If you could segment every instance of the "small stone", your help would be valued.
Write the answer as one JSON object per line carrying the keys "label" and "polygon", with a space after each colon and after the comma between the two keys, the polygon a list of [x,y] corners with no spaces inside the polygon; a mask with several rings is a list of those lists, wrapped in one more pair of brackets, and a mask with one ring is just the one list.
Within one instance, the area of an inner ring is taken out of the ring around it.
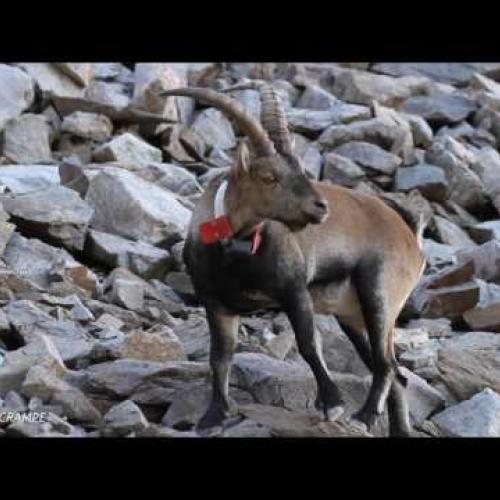
{"label": "small stone", "polygon": [[429,318],[435,318],[446,317],[451,319],[455,319],[459,317],[466,311],[474,307],[477,303],[479,299],[480,289],[476,283],[469,282],[461,285],[449,287],[445,287],[433,290],[427,290],[426,295],[426,301],[423,310],[423,316]]}
{"label": "small stone", "polygon": [[491,220],[493,221],[488,221],[477,224],[474,226],[469,228],[469,233],[476,243],[482,244],[494,239],[495,240],[500,241],[500,220]]}

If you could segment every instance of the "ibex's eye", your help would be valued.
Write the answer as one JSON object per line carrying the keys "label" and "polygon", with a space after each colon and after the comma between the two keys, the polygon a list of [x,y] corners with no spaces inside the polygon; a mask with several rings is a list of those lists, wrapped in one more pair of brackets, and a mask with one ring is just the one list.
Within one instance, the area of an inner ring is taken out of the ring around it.
{"label": "ibex's eye", "polygon": [[275,175],[271,173],[265,173],[260,176],[261,180],[266,184],[274,184],[278,182],[278,177]]}

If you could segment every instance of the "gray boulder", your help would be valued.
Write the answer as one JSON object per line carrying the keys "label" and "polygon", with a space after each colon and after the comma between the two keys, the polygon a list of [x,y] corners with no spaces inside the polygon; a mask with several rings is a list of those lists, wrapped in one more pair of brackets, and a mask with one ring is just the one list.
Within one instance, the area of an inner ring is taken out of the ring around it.
{"label": "gray boulder", "polygon": [[16,193],[23,193],[48,188],[54,186],[60,185],[60,179],[57,166],[25,165],[2,165],[0,169],[0,183],[1,189]]}
{"label": "gray boulder", "polygon": [[134,273],[146,279],[163,278],[172,265],[172,260],[168,251],[140,241],[133,241],[114,235],[94,230],[90,230],[88,236],[88,243],[87,252],[94,259],[104,265],[111,268],[120,267],[124,267],[129,269]]}
{"label": "gray boulder", "polygon": [[61,126],[61,131],[66,132],[81,138],[101,142],[110,138],[113,130],[113,124],[107,116],[93,113],[89,113],[76,111],[65,117]]}
{"label": "gray boulder", "polygon": [[109,142],[101,146],[94,151],[93,160],[100,162],[118,162],[122,164],[140,168],[152,162],[162,162],[162,152],[136,136],[128,132],[120,135],[114,138]]}
{"label": "gray boulder", "polygon": [[359,141],[350,141],[334,149],[334,153],[348,158],[363,167],[385,174],[391,175],[402,162],[401,158],[391,153],[385,151],[376,145],[370,143]]}
{"label": "gray boulder", "polygon": [[17,117],[32,104],[35,95],[33,81],[26,73],[18,68],[0,63],[0,131],[4,128],[5,123],[9,120]]}
{"label": "gray boulder", "polygon": [[90,224],[92,228],[136,240],[142,240],[148,243],[157,244],[164,242],[175,243],[185,236],[191,213],[169,192],[141,179],[132,173],[124,170],[115,169],[109,170],[100,173],[91,179],[85,200],[96,210]]}
{"label": "gray boulder", "polygon": [[11,216],[11,220],[22,229],[25,234],[44,237],[61,244],[69,249],[82,250],[84,245],[88,225],[93,214],[93,209],[74,191],[62,186],[55,186],[46,190],[42,190],[25,193],[4,196],[1,200],[4,208]]}
{"label": "gray boulder", "polygon": [[436,94],[438,93],[425,96],[414,96],[406,100],[402,108],[405,112],[421,116],[429,122],[440,123],[457,123],[467,118],[470,114],[476,110],[476,104],[469,98],[459,94],[450,95],[448,94]]}
{"label": "gray boulder", "polygon": [[138,406],[133,401],[127,400],[110,409],[103,417],[103,425],[101,430],[101,434],[106,437],[122,437],[134,433],[142,431],[148,427],[148,421]]}
{"label": "gray boulder", "polygon": [[32,114],[24,114],[16,118],[12,119],[5,124],[3,135],[3,146],[2,153],[9,163],[22,164],[47,164],[54,163],[51,152],[49,135],[50,131],[49,125],[43,116]]}
{"label": "gray boulder", "polygon": [[448,437],[500,437],[500,395],[496,392],[486,387],[482,392],[476,394],[470,399],[453,406],[436,415],[432,418],[432,422]]}
{"label": "gray boulder", "polygon": [[407,192],[416,189],[422,193],[426,198],[432,201],[444,201],[447,195],[447,181],[443,170],[432,165],[423,164],[412,167],[406,167],[397,169],[394,181],[394,190]]}

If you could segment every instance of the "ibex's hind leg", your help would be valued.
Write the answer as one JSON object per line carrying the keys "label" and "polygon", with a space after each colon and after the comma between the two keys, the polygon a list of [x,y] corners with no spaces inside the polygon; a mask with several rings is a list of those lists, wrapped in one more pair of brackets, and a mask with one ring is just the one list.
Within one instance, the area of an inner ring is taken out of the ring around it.
{"label": "ibex's hind leg", "polygon": [[[398,372],[392,386],[387,400],[389,420],[389,433],[391,437],[407,437],[411,436],[411,428],[409,418],[409,411],[405,388],[408,381]],[[341,322],[342,328],[355,347],[361,359],[368,369],[373,370],[371,348],[368,339],[363,331],[357,331],[350,326]]]}
{"label": "ibex's hind leg", "polygon": [[382,414],[396,373],[396,367],[389,347],[390,333],[393,327],[388,316],[389,309],[383,287],[382,272],[382,265],[377,261],[370,260],[360,264],[354,275],[356,288],[369,340],[372,362],[373,379],[368,396],[361,410],[354,417],[363,422],[370,428],[373,424],[377,416]]}

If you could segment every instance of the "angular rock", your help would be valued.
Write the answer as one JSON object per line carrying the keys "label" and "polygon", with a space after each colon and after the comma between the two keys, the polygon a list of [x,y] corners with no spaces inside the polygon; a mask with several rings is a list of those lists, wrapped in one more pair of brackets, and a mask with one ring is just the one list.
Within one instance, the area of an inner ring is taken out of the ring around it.
{"label": "angular rock", "polygon": [[114,235],[98,231],[90,230],[88,236],[88,243],[87,252],[96,261],[111,268],[122,267],[129,269],[134,273],[146,279],[163,278],[172,265],[172,260],[168,251],[159,248],[141,241],[133,241]]}
{"label": "angular rock", "polygon": [[35,342],[31,342],[25,346],[13,351],[6,352],[0,365],[0,396],[3,396],[12,390],[19,391],[26,375],[30,367],[36,364],[41,363],[48,364],[55,363],[63,373],[66,368],[53,342],[47,338],[41,338]]}
{"label": "angular rock", "polygon": [[467,247],[473,247],[477,245],[474,242],[465,231],[455,224],[442,217],[435,215],[434,220],[437,230],[438,235],[442,243],[460,248]]}
{"label": "angular rock", "polygon": [[0,63],[0,132],[4,127],[5,123],[12,118],[16,118],[32,104],[35,95],[33,81],[26,73],[18,68]]}
{"label": "angular rock", "polygon": [[210,344],[209,330],[207,321],[204,315],[195,314],[191,314],[186,321],[184,321],[179,325],[173,327],[174,333],[177,335],[184,347],[185,352],[190,360],[203,360],[208,359]]}
{"label": "angular rock", "polygon": [[113,437],[121,437],[126,436],[131,433],[139,432],[147,428],[149,424],[139,407],[133,402],[133,401],[127,400],[113,407],[103,418],[103,426],[101,432],[102,436]]}
{"label": "angular rock", "polygon": [[111,162],[115,161],[122,164],[140,168],[148,164],[162,161],[162,152],[134,135],[130,133],[123,133],[95,150],[93,156],[94,160],[100,162]]}
{"label": "angular rock", "polygon": [[295,131],[309,136],[314,137],[327,128],[335,124],[346,124],[358,120],[370,118],[370,109],[364,106],[352,105],[338,102],[335,106],[327,110],[317,110],[297,108],[291,108],[287,110],[287,119],[289,127]]}
{"label": "angular rock", "polygon": [[91,225],[94,229],[153,244],[159,244],[166,242],[173,244],[185,236],[191,213],[170,193],[138,177],[130,172],[117,170],[102,172],[92,179],[85,199],[95,210]]}
{"label": "angular rock", "polygon": [[431,319],[425,318],[421,318],[419,319],[412,319],[408,324],[408,328],[418,328],[423,329],[427,331],[430,338],[447,338],[452,337],[453,333],[450,320],[446,318]]}
{"label": "angular rock", "polygon": [[222,150],[230,149],[236,146],[236,140],[233,129],[230,122],[220,110],[213,108],[207,108],[197,115],[193,123],[188,129],[181,133],[181,142],[190,154],[194,154],[203,159],[213,148],[218,148]]}
{"label": "angular rock", "polygon": [[423,164],[412,167],[406,167],[397,169],[394,182],[394,189],[397,191],[403,191],[407,192],[416,189],[421,192],[423,196],[432,201],[440,202],[445,200],[447,195],[447,181],[443,170],[432,165]]}
{"label": "angular rock", "polygon": [[6,122],[3,134],[3,144],[2,153],[9,163],[22,164],[47,164],[54,163],[51,152],[49,139],[50,129],[48,124],[43,116],[32,114],[24,114],[19,117]]}
{"label": "angular rock", "polygon": [[102,416],[94,406],[78,388],[72,386],[57,376],[50,370],[40,365],[35,365],[30,368],[22,385],[22,393],[28,397],[38,397],[43,401],[52,404],[62,406],[64,414],[68,417],[70,421],[81,422],[95,423],[99,421]]}
{"label": "angular rock", "polygon": [[84,139],[88,139],[99,142],[100,142],[110,139],[113,129],[113,124],[107,116],[93,113],[89,113],[76,111],[65,117],[61,126],[61,131],[63,131]]}
{"label": "angular rock", "polygon": [[435,289],[445,287],[449,287],[463,284],[471,280],[474,276],[475,268],[473,260],[468,260],[454,265],[448,266],[440,271],[429,276],[422,280],[426,288],[431,289]]}
{"label": "angular rock", "polygon": [[352,123],[345,125],[333,125],[322,132],[318,140],[320,146],[324,149],[332,149],[346,142],[357,141],[368,142],[389,150],[394,154],[398,154],[403,146],[406,139],[406,132],[392,120],[380,117]]}
{"label": "angular rock", "polygon": [[8,195],[1,199],[4,209],[11,215],[11,219],[24,233],[33,236],[42,237],[61,244],[69,249],[82,250],[84,245],[88,225],[93,214],[93,209],[74,191],[62,186],[55,186],[48,189],[25,193]]}
{"label": "angular rock", "polygon": [[493,331],[500,332],[500,287],[491,283],[487,283],[477,280],[480,287],[480,297],[479,301],[474,308],[464,312],[463,317],[472,330],[481,331]]}
{"label": "angular rock", "polygon": [[54,292],[65,290],[69,293],[85,293],[91,296],[96,296],[99,284],[96,276],[87,268],[79,263],[68,253],[63,249],[53,247],[33,238],[28,240],[17,233],[13,234],[2,257],[18,277],[30,280],[41,287]]}
{"label": "angular rock", "polygon": [[411,97],[405,101],[402,109],[408,113],[417,115],[422,117],[431,123],[457,123],[467,118],[476,108],[474,101],[462,95],[456,94],[453,95],[437,93],[425,96],[417,96]]}
{"label": "angular rock", "polygon": [[478,246],[459,249],[456,253],[457,262],[462,263],[468,260],[473,260],[475,271],[475,277],[488,281],[497,281],[500,277],[500,243],[495,240],[493,240]]}
{"label": "angular rock", "polygon": [[144,301],[144,289],[138,285],[138,283],[131,280],[119,279],[113,279],[113,287],[111,293],[111,300],[117,304],[133,311],[139,311],[143,309]]}
{"label": "angular rock", "polygon": [[46,98],[61,97],[70,97],[75,98],[84,96],[85,90],[71,78],[63,73],[54,65],[50,63],[21,63],[20,66],[34,79],[42,92],[42,96]]}
{"label": "angular rock", "polygon": [[474,395],[471,399],[462,402],[443,411],[432,418],[432,422],[443,432],[445,436],[454,437],[500,437],[500,395],[488,387],[481,392]]}
{"label": "angular rock", "polygon": [[359,167],[356,163],[346,157],[336,153],[331,152],[325,155],[325,161],[323,175],[323,180],[328,180],[335,184],[339,184],[348,187],[355,187],[366,175],[363,169]]}
{"label": "angular rock", "polygon": [[400,367],[400,371],[408,379],[407,390],[407,398],[408,398],[410,414],[413,422],[419,426],[431,415],[444,407],[445,401],[444,397],[433,387],[420,377],[404,367]]}
{"label": "angular rock", "polygon": [[94,75],[94,63],[53,63],[56,67],[66,75],[70,77],[73,81],[82,87],[87,86]]}
{"label": "angular rock", "polygon": [[429,341],[429,335],[427,330],[421,328],[415,329],[394,328],[394,343],[396,354],[399,355],[404,352],[416,348],[425,347]]}
{"label": "angular rock", "polygon": [[60,179],[57,166],[23,165],[2,165],[0,169],[0,186],[14,193],[23,193],[51,187],[53,186],[60,185]]}
{"label": "angular rock", "polygon": [[86,391],[91,394],[98,394],[120,399],[129,398],[138,404],[164,407],[171,403],[178,390],[185,389],[190,383],[197,383],[201,380],[206,380],[209,374],[208,364],[185,361],[171,361],[163,363],[148,361],[122,359],[110,362],[100,363],[90,366],[86,371]]}
{"label": "angular rock", "polygon": [[438,82],[459,86],[463,86],[470,82],[474,74],[478,71],[487,73],[498,70],[498,63],[458,63],[454,62],[450,63],[426,62],[404,62],[402,63],[388,62],[383,63],[375,63],[370,69],[373,71],[394,76],[424,76],[432,79]]}
{"label": "angular rock", "polygon": [[[453,395],[459,400],[468,399],[478,392],[488,387],[500,392],[500,357],[497,339],[498,334],[491,334],[483,333],[481,337],[478,333],[474,332],[463,335],[469,336],[474,343],[470,346],[464,343],[453,343],[451,338],[438,353],[437,365],[440,373],[440,378]],[[497,337],[493,339],[482,339],[488,335]]]}
{"label": "angular rock", "polygon": [[407,120],[410,126],[412,133],[415,146],[420,146],[426,148],[432,143],[433,137],[433,130],[425,120],[421,117],[417,115],[406,113],[402,113],[402,117]]}
{"label": "angular rock", "polygon": [[397,106],[405,99],[411,96],[425,93],[428,87],[428,78],[414,77],[415,76],[396,78],[359,71],[345,71],[336,76],[334,85],[332,91],[334,95],[343,100],[352,103],[370,105],[372,100],[376,100],[382,104],[389,106]]}
{"label": "angular rock", "polygon": [[395,155],[387,152],[374,144],[358,141],[344,143],[344,144],[334,149],[335,153],[348,158],[363,167],[386,174],[392,174],[401,163],[401,159]]}
{"label": "angular rock", "polygon": [[291,437],[295,438],[304,437],[370,437],[372,436],[360,427],[348,423],[344,420],[340,420],[335,422],[323,422],[318,415],[295,410],[291,411],[284,408],[259,404],[245,405],[239,409],[240,413],[246,417],[254,425],[259,425],[265,428],[272,437]]}
{"label": "angular rock", "polygon": [[319,86],[315,85],[307,85],[296,105],[297,108],[328,111],[334,106],[339,105],[339,100],[327,91]]}
{"label": "angular rock", "polygon": [[189,99],[177,97],[173,97],[167,98],[158,96],[159,92],[177,88],[185,87],[187,83],[184,75],[173,64],[167,63],[137,63],[134,69],[134,82],[133,105],[140,109],[154,113],[175,120],[181,119],[177,103],[186,101],[190,102],[192,107],[194,103]]}
{"label": "angular rock", "polygon": [[144,168],[137,172],[140,177],[149,182],[151,182],[162,188],[184,196],[187,196],[199,194],[203,191],[195,175],[191,173],[184,168],[176,165],[163,163],[150,163]]}
{"label": "angular rock", "polygon": [[167,327],[163,326],[161,330],[156,332],[149,332],[137,331],[127,334],[124,340],[116,350],[114,354],[121,358],[163,362],[170,361],[182,361],[187,359],[182,345],[176,335]]}
{"label": "angular rock", "polygon": [[476,243],[482,244],[487,242],[491,240],[495,240],[500,241],[500,220],[493,220],[480,223],[474,226],[469,228],[469,233]]}
{"label": "angular rock", "polygon": [[444,317],[454,319],[459,317],[466,311],[474,307],[479,300],[480,291],[479,287],[476,283],[470,282],[461,285],[449,287],[445,287],[433,290],[427,290],[425,297],[425,303],[422,315],[427,318],[437,318]]}

